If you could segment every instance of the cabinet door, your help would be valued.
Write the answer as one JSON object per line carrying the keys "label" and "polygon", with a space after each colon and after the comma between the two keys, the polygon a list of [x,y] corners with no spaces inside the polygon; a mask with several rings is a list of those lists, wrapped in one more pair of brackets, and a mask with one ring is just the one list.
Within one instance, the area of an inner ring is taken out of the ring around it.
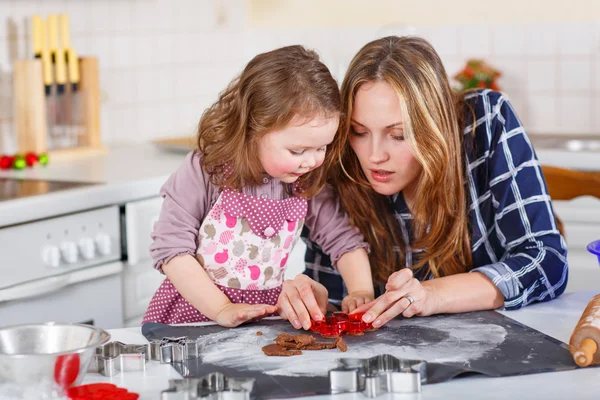
{"label": "cabinet door", "polygon": [[125,208],[126,237],[128,260],[130,264],[136,264],[141,261],[150,259],[149,248],[151,241],[150,235],[153,230],[154,224],[158,219],[163,201],[162,197],[156,197],[150,199],[127,203]]}
{"label": "cabinet door", "polygon": [[127,262],[124,267],[123,280],[124,316],[125,320],[136,318],[143,316],[147,308],[152,297],[165,278],[165,276],[153,268],[152,261],[147,260],[134,265]]}
{"label": "cabinet door", "polygon": [[151,243],[151,234],[154,224],[158,220],[163,200],[161,196],[150,199],[128,203],[125,207],[125,211],[127,262],[124,268],[123,282],[124,314],[125,319],[138,318],[144,314],[151,298],[162,282],[166,277],[153,268],[152,262],[149,251],[149,247]]}
{"label": "cabinet door", "polygon": [[600,223],[584,223],[565,221],[565,230],[568,252],[567,257],[569,265],[569,279],[566,291],[570,292],[587,291],[591,290],[600,291],[600,266],[595,255],[588,252],[586,248],[588,244],[600,238]]}

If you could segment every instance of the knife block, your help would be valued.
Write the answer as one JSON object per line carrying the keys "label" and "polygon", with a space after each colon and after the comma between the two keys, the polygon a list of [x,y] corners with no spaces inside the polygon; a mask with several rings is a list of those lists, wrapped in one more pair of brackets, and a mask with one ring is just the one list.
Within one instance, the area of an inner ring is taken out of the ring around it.
{"label": "knife block", "polygon": [[42,71],[42,64],[40,60],[17,60],[14,64],[14,92],[16,128],[18,148],[18,152],[23,154],[28,152],[43,153],[48,153],[50,160],[54,161],[84,156],[89,156],[106,152],[106,147],[101,144],[100,117],[100,95],[98,59],[94,57],[79,57],[80,77],[78,93],[78,99],[81,112],[78,129],[82,129],[82,134],[78,136],[77,145],[73,147],[52,149],[48,148],[48,138],[47,103],[45,95]]}

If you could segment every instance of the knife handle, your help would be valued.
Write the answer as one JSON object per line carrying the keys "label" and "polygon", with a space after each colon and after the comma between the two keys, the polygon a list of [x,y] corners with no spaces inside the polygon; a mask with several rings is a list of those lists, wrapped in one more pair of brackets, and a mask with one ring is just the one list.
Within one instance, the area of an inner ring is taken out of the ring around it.
{"label": "knife handle", "polygon": [[53,79],[52,62],[50,52],[48,46],[46,35],[43,34],[48,31],[46,31],[46,23],[41,19],[42,42],[41,58],[42,62],[43,79],[47,95],[49,95],[51,87],[53,83]]}
{"label": "knife handle", "polygon": [[55,66],[56,82],[59,86],[59,91],[62,85],[63,89],[67,81],[66,58],[66,54],[63,49],[58,49],[56,53],[57,56]]}
{"label": "knife handle", "polygon": [[66,55],[69,78],[69,82],[71,82],[73,86],[74,90],[77,90],[77,85],[79,84],[80,80],[79,66],[79,62],[77,54],[75,50],[71,48],[66,50]]}
{"label": "knife handle", "polygon": [[49,49],[51,56],[53,64],[56,62],[58,47],[58,21],[56,15],[53,14],[48,16],[48,43]]}
{"label": "knife handle", "polygon": [[40,15],[34,15],[31,20],[32,28],[32,43],[33,51],[35,58],[40,58],[42,53],[44,36],[43,31],[43,21]]}
{"label": "knife handle", "polygon": [[60,33],[61,39],[62,48],[65,49],[65,53],[71,46],[70,39],[70,29],[69,18],[67,14],[59,14],[58,18],[59,18]]}

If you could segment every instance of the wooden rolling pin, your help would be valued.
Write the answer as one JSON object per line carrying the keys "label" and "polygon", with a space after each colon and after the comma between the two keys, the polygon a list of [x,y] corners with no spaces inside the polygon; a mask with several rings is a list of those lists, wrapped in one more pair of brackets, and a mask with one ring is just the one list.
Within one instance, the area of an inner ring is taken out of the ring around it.
{"label": "wooden rolling pin", "polygon": [[576,364],[581,367],[585,367],[594,364],[600,364],[600,358],[600,294],[594,296],[585,309],[570,338],[570,351]]}

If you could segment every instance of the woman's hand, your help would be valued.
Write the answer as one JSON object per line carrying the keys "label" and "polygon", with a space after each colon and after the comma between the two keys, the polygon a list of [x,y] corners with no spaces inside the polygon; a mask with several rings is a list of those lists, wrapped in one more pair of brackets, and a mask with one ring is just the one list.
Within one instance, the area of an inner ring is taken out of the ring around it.
{"label": "woman's hand", "polygon": [[216,323],[224,327],[235,327],[245,322],[255,319],[260,319],[276,312],[277,312],[277,307],[273,305],[257,304],[254,305],[241,303],[236,304],[234,303],[229,303],[219,311],[215,319]]}
{"label": "woman's hand", "polygon": [[409,318],[415,315],[422,316],[426,316],[434,314],[435,297],[430,288],[423,286],[420,281],[414,278],[411,270],[406,268],[391,274],[386,285],[386,292],[381,296],[373,301],[362,306],[356,309],[355,312],[366,312],[363,317],[363,321],[368,322],[373,322],[373,327],[378,328],[400,314],[406,318]]}
{"label": "woman's hand", "polygon": [[374,293],[371,291],[356,291],[358,292],[349,293],[343,300],[341,304],[342,306],[342,312],[346,313],[350,313],[359,307],[374,300]]}
{"label": "woman's hand", "polygon": [[328,291],[323,285],[315,281],[303,274],[299,274],[292,280],[285,280],[277,304],[281,318],[289,320],[296,329],[304,328],[307,331],[311,325],[311,318],[316,321],[320,321],[326,313],[326,309],[328,301]]}

